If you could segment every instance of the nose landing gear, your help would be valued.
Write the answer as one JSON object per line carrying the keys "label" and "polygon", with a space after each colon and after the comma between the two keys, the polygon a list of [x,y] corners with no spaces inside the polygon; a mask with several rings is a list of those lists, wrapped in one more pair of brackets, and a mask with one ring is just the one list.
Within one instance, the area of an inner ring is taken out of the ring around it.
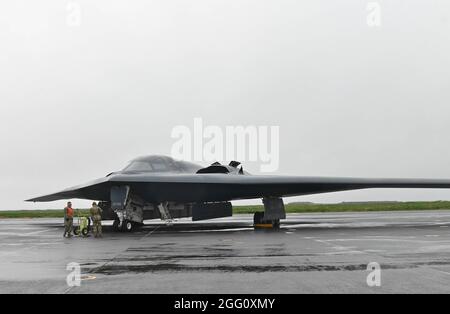
{"label": "nose landing gear", "polygon": [[113,227],[114,231],[121,231],[130,232],[134,231],[140,226],[142,226],[142,224],[128,220],[124,220],[121,222],[119,218],[116,218],[113,223]]}

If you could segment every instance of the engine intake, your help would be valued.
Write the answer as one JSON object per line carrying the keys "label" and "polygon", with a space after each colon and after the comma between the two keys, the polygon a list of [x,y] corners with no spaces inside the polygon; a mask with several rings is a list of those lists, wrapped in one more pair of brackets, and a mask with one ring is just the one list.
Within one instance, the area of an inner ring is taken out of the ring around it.
{"label": "engine intake", "polygon": [[218,162],[212,163],[209,167],[203,168],[197,171],[197,174],[217,173],[228,174],[230,173],[235,174],[245,174],[242,166],[240,162],[235,161],[231,161],[227,167],[227,165],[223,165]]}

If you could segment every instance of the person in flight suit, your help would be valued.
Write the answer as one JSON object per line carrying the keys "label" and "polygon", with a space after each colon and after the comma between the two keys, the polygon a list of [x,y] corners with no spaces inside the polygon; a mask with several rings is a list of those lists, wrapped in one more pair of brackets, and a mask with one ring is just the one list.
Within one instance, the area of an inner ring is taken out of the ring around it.
{"label": "person in flight suit", "polygon": [[72,203],[70,202],[68,202],[66,207],[64,209],[64,224],[65,226],[64,235],[62,236],[67,237],[72,237],[73,225],[73,221],[74,211],[72,207]]}
{"label": "person in flight suit", "polygon": [[93,222],[93,230],[94,236],[95,238],[102,237],[102,227],[101,222],[102,218],[101,213],[102,215],[102,209],[98,206],[96,202],[93,202],[92,206],[90,210],[91,218]]}

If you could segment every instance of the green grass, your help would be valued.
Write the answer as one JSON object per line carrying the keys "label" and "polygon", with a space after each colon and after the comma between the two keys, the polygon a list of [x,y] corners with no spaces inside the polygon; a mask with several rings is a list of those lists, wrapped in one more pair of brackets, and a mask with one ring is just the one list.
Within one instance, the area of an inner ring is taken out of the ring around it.
{"label": "green grass", "polygon": [[[384,202],[350,203],[328,204],[302,203],[295,204],[295,203],[286,205],[286,213],[304,213],[327,212],[360,212],[383,211],[396,211],[433,210],[450,209],[450,201],[438,201],[434,202]],[[260,206],[237,206],[232,209],[235,214],[248,214],[264,210],[262,205]]]}
{"label": "green grass", "polygon": [[[0,219],[3,218],[63,218],[64,214],[63,210],[19,210],[17,211],[0,211]],[[83,216],[89,216],[89,210],[80,210],[80,215]]]}
{"label": "green grass", "polygon": [[[286,204],[286,213],[304,213],[327,212],[360,212],[383,211],[413,211],[450,209],[450,201],[439,201],[435,202],[380,202],[325,204],[303,203]],[[21,210],[17,211],[0,211],[0,218],[62,218],[64,215],[62,210]],[[235,206],[233,209],[234,214],[251,214],[258,211],[264,211],[263,206],[256,205],[254,206]],[[82,216],[89,216],[89,210],[83,209],[79,211]]]}

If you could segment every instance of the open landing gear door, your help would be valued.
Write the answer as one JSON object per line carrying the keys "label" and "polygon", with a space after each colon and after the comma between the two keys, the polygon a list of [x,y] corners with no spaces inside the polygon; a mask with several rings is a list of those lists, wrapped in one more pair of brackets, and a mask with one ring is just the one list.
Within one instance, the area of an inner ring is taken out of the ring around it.
{"label": "open landing gear door", "polygon": [[125,207],[127,203],[128,197],[130,191],[130,187],[128,186],[115,186],[111,188],[110,196],[111,198],[111,206],[112,210],[123,210]]}
{"label": "open landing gear door", "polygon": [[202,203],[194,204],[192,210],[192,220],[197,221],[217,218],[228,217],[232,216],[232,204],[229,202],[220,202],[218,203]]}

